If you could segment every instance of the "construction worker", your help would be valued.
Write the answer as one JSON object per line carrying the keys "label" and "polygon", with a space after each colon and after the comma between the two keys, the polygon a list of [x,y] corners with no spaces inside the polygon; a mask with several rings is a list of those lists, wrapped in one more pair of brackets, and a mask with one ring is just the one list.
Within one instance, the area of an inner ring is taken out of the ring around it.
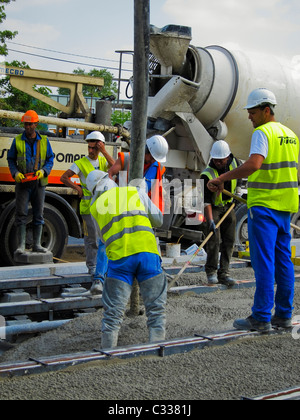
{"label": "construction worker", "polygon": [[[144,164],[144,178],[146,182],[148,195],[159,209],[164,213],[164,206],[162,180],[166,169],[161,164],[166,162],[166,157],[168,153],[168,144],[164,137],[156,135],[146,140],[146,146]],[[119,185],[127,185],[128,180],[130,157],[130,153],[124,153],[120,153],[115,163],[109,171],[110,179],[122,172],[126,172],[126,179],[124,180],[119,179]]]}
{"label": "construction worker", "polygon": [[101,237],[105,244],[108,261],[108,269],[102,296],[104,311],[102,325],[102,348],[112,348],[117,346],[118,336],[124,313],[131,294],[134,278],[139,282],[140,290],[144,303],[148,320],[149,338],[150,342],[165,340],[165,307],[167,296],[167,282],[161,266],[161,260],[157,247],[155,236],[152,228],[161,226],[163,219],[162,213],[151,201],[145,192],[134,187],[119,187],[103,172],[95,171],[88,176],[87,183],[89,190],[93,192],[94,197],[91,212],[98,224],[101,232]]}
{"label": "construction worker", "polygon": [[[100,259],[100,263],[97,267],[97,255],[99,247],[100,232],[98,226],[90,213],[90,208],[92,196],[87,188],[86,181],[88,174],[95,170],[100,170],[106,172],[115,162],[106,150],[105,145],[105,139],[102,133],[98,131],[94,131],[87,135],[86,139],[85,139],[88,144],[88,155],[85,157],[75,162],[61,177],[61,182],[77,191],[81,200],[80,205],[80,212],[83,222],[84,239],[86,255],[86,262],[89,274],[90,274],[94,277],[94,281],[96,281],[103,277],[105,267],[102,267],[104,261]],[[72,181],[73,175],[78,175],[80,179],[80,185]],[[103,156],[99,156],[101,152]]]}
{"label": "construction worker", "polygon": [[[207,258],[205,269],[208,283],[213,284],[221,283],[227,286],[234,286],[237,282],[229,276],[229,271],[230,263],[233,252],[235,241],[236,219],[235,212],[231,212],[227,217],[218,230],[216,230],[216,225],[222,218],[229,208],[232,203],[233,199],[225,195],[218,195],[211,192],[207,187],[208,181],[217,178],[222,174],[238,167],[239,163],[234,157],[231,152],[228,144],[224,140],[216,141],[211,150],[211,160],[208,166],[200,176],[204,181],[204,196],[207,233],[215,232],[206,246]],[[226,182],[226,189],[236,195],[238,185],[237,180]],[[219,253],[221,253],[220,260],[220,266],[218,271],[219,259]]]}
{"label": "construction worker", "polygon": [[[239,168],[221,175],[218,179],[212,180],[208,184],[212,191],[219,192],[223,190],[224,182],[234,179],[248,177],[248,227],[251,259],[256,279],[256,290],[251,317],[234,321],[234,327],[238,329],[256,330],[265,333],[270,331],[272,325],[276,327],[288,328],[292,326],[292,318],[294,291],[294,269],[291,259],[291,240],[290,229],[291,213],[297,213],[299,209],[298,184],[298,169],[299,141],[295,133],[287,127],[276,121],[274,112],[277,101],[274,93],[266,89],[256,89],[249,96],[246,108],[254,128],[249,159]],[[274,303],[274,285],[276,281],[277,289]],[[275,302],[275,316],[271,316]]]}
{"label": "construction worker", "polygon": [[15,191],[16,197],[16,215],[15,220],[17,228],[18,247],[16,251],[17,254],[24,254],[26,246],[26,226],[29,207],[30,202],[32,206],[33,226],[33,252],[46,253],[47,249],[41,246],[41,240],[44,222],[43,216],[45,197],[45,188],[48,183],[48,177],[52,169],[54,161],[54,155],[49,141],[47,136],[41,136],[37,130],[39,119],[38,115],[34,110],[29,110],[23,116],[21,120],[24,124],[25,131],[14,139],[7,158],[10,171],[12,176],[16,182],[16,187]]}

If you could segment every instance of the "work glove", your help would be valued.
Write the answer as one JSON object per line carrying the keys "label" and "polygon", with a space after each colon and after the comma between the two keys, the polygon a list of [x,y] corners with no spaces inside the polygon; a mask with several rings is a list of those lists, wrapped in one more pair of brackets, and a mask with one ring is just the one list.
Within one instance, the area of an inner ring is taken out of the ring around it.
{"label": "work glove", "polygon": [[36,173],[37,179],[39,180],[43,178],[44,178],[44,174],[45,174],[44,170],[38,170]]}
{"label": "work glove", "polygon": [[209,222],[209,233],[212,232],[215,234],[216,232],[216,226],[214,221],[212,220],[210,221]]}
{"label": "work glove", "polygon": [[21,183],[22,181],[23,179],[24,181],[25,177],[22,173],[18,172],[15,176],[15,180],[17,183]]}

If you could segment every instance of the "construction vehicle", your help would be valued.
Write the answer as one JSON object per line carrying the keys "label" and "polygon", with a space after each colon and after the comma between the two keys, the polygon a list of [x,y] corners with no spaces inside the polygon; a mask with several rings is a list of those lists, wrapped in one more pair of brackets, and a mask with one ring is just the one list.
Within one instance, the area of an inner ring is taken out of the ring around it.
{"label": "construction vehicle", "polygon": [[[209,162],[211,148],[214,142],[221,139],[229,143],[232,153],[242,161],[248,158],[253,128],[244,109],[250,91],[262,86],[274,92],[277,98],[276,118],[300,135],[300,122],[298,116],[300,105],[300,74],[295,61],[269,55],[242,51],[230,51],[218,45],[200,48],[191,45],[192,37],[191,27],[169,25],[161,29],[152,26],[150,37],[150,67],[148,117],[148,136],[167,133],[166,138],[169,144],[169,151],[166,164],[166,179],[174,188],[170,209],[165,215],[163,230],[157,234],[168,238],[181,236],[194,241],[199,241],[203,215],[195,213],[188,206],[183,209],[178,203],[182,198],[182,192],[176,193],[175,180],[183,184],[187,180],[195,183]],[[78,196],[60,184],[60,176],[74,160],[86,154],[86,145],[82,142],[54,137],[51,141],[55,155],[55,165],[51,175],[46,197],[44,238],[43,243],[58,259],[62,255],[68,236],[80,237],[82,232],[78,215]],[[50,102],[48,97],[37,98],[61,110],[63,118],[82,118],[87,122],[75,122],[68,120],[43,117],[42,122],[60,127],[106,131],[121,135],[118,128],[91,124],[91,114],[82,94],[82,84],[95,84],[95,77],[90,80],[84,76],[67,75],[55,73],[8,68],[0,73],[10,75],[11,84],[22,90],[26,81],[25,91],[36,98],[37,93],[31,86],[38,85],[68,87],[72,93],[68,107],[59,108],[57,103]],[[0,255],[5,264],[14,264],[12,256],[16,246],[15,231],[13,222],[14,206],[14,183],[8,172],[6,157],[13,135],[1,133],[0,162],[0,185],[1,197],[0,230],[2,240],[0,244]],[[247,223],[247,205],[238,205],[237,210],[237,245],[243,244],[248,240]],[[20,119],[20,115],[0,110],[0,117]],[[299,226],[300,212],[292,216],[292,223]],[[245,187],[243,197],[247,198],[247,191]],[[130,134],[124,129],[124,137]]]}
{"label": "construction vehicle", "polygon": [[[95,130],[122,136],[127,138],[130,134],[125,130],[107,125],[91,123],[92,117],[90,110],[82,94],[83,85],[92,85],[103,86],[104,80],[100,78],[28,69],[20,69],[7,67],[0,72],[10,76],[10,83],[15,87],[45,102],[61,111],[60,116],[65,118],[55,118],[39,116],[40,123],[51,124],[57,127],[57,132],[66,131],[69,127],[87,132]],[[49,178],[49,184],[46,189],[46,194],[44,215],[45,223],[42,240],[43,245],[51,251],[55,259],[61,259],[68,241],[69,236],[77,238],[82,238],[81,219],[79,213],[79,197],[75,191],[64,186],[60,181],[61,176],[74,162],[87,154],[87,143],[82,139],[54,137],[48,132],[55,157],[54,166]],[[17,246],[16,239],[16,228],[14,224],[15,204],[15,183],[10,174],[7,161],[7,154],[14,137],[24,129],[0,129],[0,233],[1,237],[0,248],[0,264],[5,265],[15,265],[14,252]],[[67,106],[62,105],[48,97],[40,94],[32,88],[36,85],[67,87],[70,91],[70,100]],[[0,110],[0,117],[21,121],[23,113]],[[32,239],[31,212],[28,214],[26,248],[31,249]],[[111,155],[116,157],[118,148],[115,143],[107,143],[107,150]],[[74,182],[79,182],[78,178],[74,177]],[[67,119],[67,117],[77,119],[75,120]]]}
{"label": "construction vehicle", "polygon": [[[167,137],[170,149],[166,165],[166,175],[169,180],[178,179],[197,179],[210,161],[210,149],[216,140],[225,140],[229,143],[232,153],[241,160],[248,160],[253,128],[244,109],[250,92],[258,88],[266,88],[274,92],[277,98],[276,119],[289,127],[299,136],[300,130],[299,110],[300,106],[300,73],[296,61],[263,54],[240,51],[230,51],[220,46],[211,46],[204,48],[197,48],[191,45],[192,35],[191,27],[168,25],[162,29],[152,26],[150,37],[150,76],[148,118],[152,130],[161,133],[174,128]],[[171,213],[164,227],[171,230],[173,235],[178,237],[184,235],[197,241],[197,228],[187,230],[184,225],[185,218]],[[248,239],[247,222],[247,205],[237,207],[237,244],[242,244]],[[297,225],[300,213],[293,215],[292,222]],[[244,198],[248,197],[245,189]]]}

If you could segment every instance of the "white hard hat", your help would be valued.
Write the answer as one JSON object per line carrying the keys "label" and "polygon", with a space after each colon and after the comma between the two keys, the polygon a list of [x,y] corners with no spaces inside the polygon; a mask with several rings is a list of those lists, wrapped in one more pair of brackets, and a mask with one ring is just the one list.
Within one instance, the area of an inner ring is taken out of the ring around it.
{"label": "white hard hat", "polygon": [[269,104],[273,106],[277,105],[277,101],[275,96],[274,93],[267,89],[263,88],[259,88],[251,92],[248,98],[248,102],[246,107],[243,109],[250,109]]}
{"label": "white hard hat", "polygon": [[87,135],[85,141],[89,142],[90,141],[100,141],[104,143],[105,143],[105,138],[103,134],[101,132],[97,131],[94,131]]}
{"label": "white hard hat", "polygon": [[231,152],[229,145],[224,140],[220,140],[220,141],[215,142],[211,150],[211,158],[216,159],[224,159],[230,156]]}
{"label": "white hard hat", "polygon": [[132,121],[128,121],[130,120],[126,121],[123,125],[123,127],[129,131],[131,131],[132,125]]}
{"label": "white hard hat", "polygon": [[90,172],[86,180],[87,185],[87,189],[93,194],[96,187],[99,182],[100,181],[109,175],[106,172],[97,170],[93,170],[95,171]]}
{"label": "white hard hat", "polygon": [[156,135],[152,137],[148,139],[147,138],[146,144],[153,158],[158,162],[162,163],[166,162],[166,158],[169,149],[168,144],[164,137],[163,137],[159,135]]}
{"label": "white hard hat", "polygon": [[93,194],[93,198],[91,204],[92,204],[97,200],[99,196],[110,189],[118,187],[118,186],[113,180],[108,177],[108,174],[102,171],[95,170],[90,173],[87,178],[87,187],[89,191]]}

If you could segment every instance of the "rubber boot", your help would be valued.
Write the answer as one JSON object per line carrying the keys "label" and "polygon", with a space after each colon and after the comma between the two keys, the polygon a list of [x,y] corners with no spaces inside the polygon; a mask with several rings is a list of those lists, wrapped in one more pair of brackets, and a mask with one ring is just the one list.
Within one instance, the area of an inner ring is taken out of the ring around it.
{"label": "rubber boot", "polygon": [[48,251],[47,249],[41,246],[41,240],[43,228],[43,225],[33,226],[33,252],[42,253],[47,253]]}
{"label": "rubber boot", "polygon": [[116,331],[112,332],[104,332],[102,333],[101,342],[101,348],[104,349],[111,349],[117,347],[118,339],[118,332],[114,332]]}
{"label": "rubber boot", "polygon": [[158,342],[165,341],[165,332],[164,328],[150,328],[149,331],[149,342],[152,343]]}
{"label": "rubber boot", "polygon": [[16,251],[17,254],[22,254],[25,252],[26,242],[26,225],[21,225],[17,227],[17,233],[18,247]]}

